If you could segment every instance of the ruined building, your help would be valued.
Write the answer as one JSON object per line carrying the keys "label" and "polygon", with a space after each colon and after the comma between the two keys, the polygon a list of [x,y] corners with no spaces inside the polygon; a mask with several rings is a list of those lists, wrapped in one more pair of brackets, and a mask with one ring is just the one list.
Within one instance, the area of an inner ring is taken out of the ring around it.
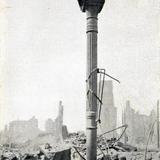
{"label": "ruined building", "polygon": [[30,118],[32,119],[26,120],[17,120],[10,122],[8,127],[6,126],[4,131],[1,134],[0,140],[1,138],[1,143],[23,143],[36,137],[40,132],[40,131],[38,127],[38,120],[34,117]]}
{"label": "ruined building", "polygon": [[[113,87],[112,81],[105,81],[104,84],[103,99],[102,98],[103,103],[101,113],[101,127],[97,126],[99,127],[98,132],[98,134],[101,134],[102,133],[113,129],[116,128],[117,120],[117,109],[114,104]],[[107,138],[111,138],[115,136],[116,134],[116,132],[111,132],[113,133],[107,134],[106,135]]]}
{"label": "ruined building", "polygon": [[134,120],[135,122],[135,113],[134,108],[133,110],[130,106],[130,101],[127,101],[126,104],[125,109],[122,116],[122,122],[123,124],[127,124],[128,126],[127,130],[126,130],[124,139],[124,143],[127,143],[128,141],[129,138],[129,142],[132,143],[133,143],[134,139],[134,134],[135,124]]}
{"label": "ruined building", "polygon": [[66,138],[67,134],[68,135],[67,127],[64,125],[63,124],[63,108],[62,101],[59,102],[58,111],[58,115],[54,121],[50,118],[45,122],[45,132],[48,133],[53,133],[57,136],[58,136],[59,139],[63,139]]}
{"label": "ruined building", "polygon": [[55,132],[55,129],[53,120],[50,118],[46,120],[45,123],[45,130],[48,134],[49,133]]}
{"label": "ruined building", "polygon": [[45,124],[45,131],[41,131],[38,127],[38,120],[34,117],[28,120],[15,120],[9,123],[9,125],[5,127],[4,131],[0,132],[0,144],[9,143],[23,143],[31,140],[35,140],[39,137],[41,137],[42,141],[46,141],[50,138],[58,140],[56,141],[62,140],[68,136],[67,126],[63,125],[63,106],[61,100],[59,103],[58,110],[59,108],[57,118],[53,121],[52,119],[48,119]]}
{"label": "ruined building", "polygon": [[[123,124],[127,124],[128,126],[126,133],[124,137],[124,141],[127,143],[136,144],[146,144],[148,136],[148,135],[153,124],[156,118],[156,114],[154,110],[151,111],[150,115],[146,116],[148,115],[141,114],[135,111],[130,105],[130,101],[127,101],[126,104],[124,112],[122,118],[123,116],[123,121],[122,119]],[[155,127],[153,131],[153,135],[151,139],[153,143],[156,139],[156,124]]]}

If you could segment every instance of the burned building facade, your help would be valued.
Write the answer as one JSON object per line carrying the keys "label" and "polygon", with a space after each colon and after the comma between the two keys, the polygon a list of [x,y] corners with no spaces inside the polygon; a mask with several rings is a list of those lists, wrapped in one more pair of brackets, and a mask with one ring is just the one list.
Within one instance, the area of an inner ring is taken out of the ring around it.
{"label": "burned building facade", "polygon": [[[128,126],[128,127],[125,134],[124,138],[124,142],[126,143],[137,144],[146,144],[148,136],[153,124],[154,123],[156,118],[156,114],[154,110],[153,109],[150,113],[150,115],[141,114],[135,111],[130,105],[130,101],[127,101],[126,104],[125,109],[123,114],[122,119],[123,124],[127,124]],[[155,142],[156,140],[156,124],[153,130],[153,134],[151,138],[152,142]]]}
{"label": "burned building facade", "polygon": [[58,115],[54,122],[51,118],[46,121],[45,126],[45,131],[40,130],[38,127],[38,120],[34,117],[28,120],[15,120],[10,122],[8,126],[6,125],[4,130],[0,133],[0,142],[1,144],[10,143],[24,143],[31,140],[36,139],[38,136],[43,135],[44,138],[45,136],[47,140],[47,136],[51,137],[51,135],[54,139],[61,140],[62,140],[67,137],[68,133],[67,128],[64,124],[63,126],[63,106],[61,101],[59,102],[58,111]]}
{"label": "burned building facade", "polygon": [[[102,101],[103,103],[101,113],[101,125],[100,123],[101,127],[98,130],[98,134],[100,134],[113,129],[116,128],[117,122],[117,109],[114,104],[113,87],[112,81],[104,81],[104,86],[103,97]],[[113,132],[106,135],[107,138],[111,138],[116,136],[116,132]]]}
{"label": "burned building facade", "polygon": [[45,122],[45,132],[50,133],[54,133],[52,134],[58,135],[56,136],[60,139],[62,139],[66,138],[67,134],[68,135],[67,127],[64,125],[63,124],[63,108],[64,110],[62,103],[62,101],[59,102],[58,111],[58,115],[54,121],[50,118]]}
{"label": "burned building facade", "polygon": [[39,128],[38,127],[38,120],[34,117],[30,118],[32,119],[26,120],[17,120],[10,122],[8,127],[6,126],[4,131],[0,133],[2,134],[1,135],[0,139],[1,138],[0,142],[3,143],[23,143],[27,141],[28,140],[34,139],[40,132]]}

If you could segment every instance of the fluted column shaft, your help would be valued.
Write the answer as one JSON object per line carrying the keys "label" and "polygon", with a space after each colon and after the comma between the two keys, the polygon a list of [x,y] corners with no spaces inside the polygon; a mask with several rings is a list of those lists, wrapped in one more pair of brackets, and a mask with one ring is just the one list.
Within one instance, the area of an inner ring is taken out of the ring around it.
{"label": "fluted column shaft", "polygon": [[86,126],[87,146],[87,160],[96,160],[97,154],[97,140],[96,142],[97,136],[97,129],[96,120],[97,104],[97,100],[95,95],[97,95],[97,74],[96,72],[92,72],[97,68],[97,32],[98,34],[97,25],[97,15],[98,15],[97,11],[98,10],[93,7],[89,7],[87,10],[87,78],[90,77],[87,82],[87,91],[88,95],[87,95],[86,120]]}

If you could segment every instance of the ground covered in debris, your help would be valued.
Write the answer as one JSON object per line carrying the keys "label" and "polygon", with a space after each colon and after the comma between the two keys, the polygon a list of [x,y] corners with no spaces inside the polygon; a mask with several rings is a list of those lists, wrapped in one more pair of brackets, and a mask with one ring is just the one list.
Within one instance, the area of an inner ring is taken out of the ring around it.
{"label": "ground covered in debris", "polygon": [[[35,143],[35,145],[29,145],[24,147],[20,146],[22,147],[11,148],[7,146],[1,146],[0,148],[1,160],[7,159],[10,160],[14,160],[18,159],[21,160],[25,160],[29,159],[36,160],[43,159],[48,160],[52,159],[53,160],[85,160],[86,158],[86,137],[84,133],[85,132],[76,132],[78,133],[73,133],[69,134],[69,137],[62,142],[40,144],[38,147]],[[153,148],[151,152],[149,149],[147,153],[144,147],[144,149],[139,149],[136,147],[127,144],[124,145],[122,142],[118,141],[117,142],[115,138],[108,140],[104,137],[100,137],[97,141],[97,159],[100,160],[105,160],[103,159],[111,160],[109,159],[116,160],[120,159],[135,160],[150,160],[154,159],[156,160],[160,159],[160,152],[154,149]]]}

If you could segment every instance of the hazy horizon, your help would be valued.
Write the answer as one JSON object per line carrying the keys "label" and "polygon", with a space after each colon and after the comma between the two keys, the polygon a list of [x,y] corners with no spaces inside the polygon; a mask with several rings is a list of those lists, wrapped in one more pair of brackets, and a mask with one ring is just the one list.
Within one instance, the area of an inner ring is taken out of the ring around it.
{"label": "hazy horizon", "polygon": [[[3,129],[5,124],[16,119],[28,119],[34,115],[39,119],[40,128],[43,128],[44,122],[47,118],[53,118],[57,116],[59,100],[62,100],[64,107],[64,122],[70,131],[81,130],[85,130],[85,112],[86,86],[85,82],[86,76],[86,15],[80,11],[77,0],[61,0],[57,1],[49,0],[2,0],[0,4],[0,78],[0,129]],[[121,110],[125,105],[126,100],[130,100],[131,106],[138,112],[148,114],[156,105],[157,101],[160,97],[160,32],[159,28],[160,16],[160,2],[157,0],[109,0],[105,2],[104,7],[99,15],[98,38],[98,68],[105,68],[107,72],[121,81],[121,84],[113,83],[115,105],[118,109],[118,119],[120,123],[121,117]]]}

